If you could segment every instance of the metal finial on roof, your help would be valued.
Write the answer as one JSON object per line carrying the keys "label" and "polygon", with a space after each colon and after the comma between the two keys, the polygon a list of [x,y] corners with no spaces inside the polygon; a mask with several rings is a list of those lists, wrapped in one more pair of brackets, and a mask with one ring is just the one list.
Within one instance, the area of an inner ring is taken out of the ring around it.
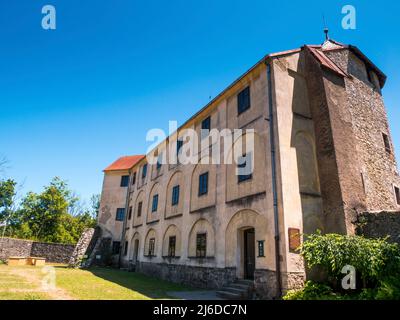
{"label": "metal finial on roof", "polygon": [[325,27],[324,30],[325,36],[325,40],[328,41],[329,39],[329,34],[328,36],[329,30],[329,29]]}

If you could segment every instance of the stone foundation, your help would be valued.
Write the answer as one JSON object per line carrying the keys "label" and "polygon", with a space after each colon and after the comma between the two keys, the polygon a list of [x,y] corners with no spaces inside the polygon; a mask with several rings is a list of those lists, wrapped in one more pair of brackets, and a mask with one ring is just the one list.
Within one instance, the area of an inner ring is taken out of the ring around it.
{"label": "stone foundation", "polygon": [[[254,274],[254,278],[256,297],[259,299],[269,300],[272,299],[280,299],[277,286],[276,272],[271,270],[263,269],[256,269]],[[282,292],[283,296],[288,290],[299,289],[303,287],[305,279],[305,273],[282,273]]]}
{"label": "stone foundation", "polygon": [[218,289],[236,280],[236,268],[223,268],[201,267],[182,265],[159,263],[138,262],[136,266],[135,270],[150,276],[157,277],[169,281],[195,287],[209,289]]}

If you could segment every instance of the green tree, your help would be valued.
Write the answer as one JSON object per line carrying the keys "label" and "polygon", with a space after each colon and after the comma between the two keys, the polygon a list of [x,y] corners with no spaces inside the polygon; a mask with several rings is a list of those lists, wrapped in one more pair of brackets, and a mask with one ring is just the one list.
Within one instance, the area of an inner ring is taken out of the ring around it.
{"label": "green tree", "polygon": [[45,189],[42,193],[38,194],[32,192],[28,193],[22,201],[20,208],[16,214],[17,219],[16,223],[17,227],[14,233],[14,236],[42,241],[66,243],[73,243],[78,241],[84,229],[90,227],[96,226],[96,221],[92,216],[89,210],[82,205],[78,196],[68,189],[67,183],[56,176]]}
{"label": "green tree", "polygon": [[14,180],[10,179],[6,180],[1,180],[0,183],[0,225],[3,224],[12,222],[10,220],[12,217],[11,213],[12,213],[14,202],[14,198],[16,193],[15,189],[16,183]]}
{"label": "green tree", "polygon": [[66,183],[56,176],[51,182],[49,186],[45,187],[44,191],[40,194],[29,192],[22,201],[20,210],[18,215],[21,221],[21,224],[26,224],[29,228],[34,239],[44,241],[55,242],[60,239],[58,232],[64,215],[68,214],[69,200],[71,194],[67,187]]}

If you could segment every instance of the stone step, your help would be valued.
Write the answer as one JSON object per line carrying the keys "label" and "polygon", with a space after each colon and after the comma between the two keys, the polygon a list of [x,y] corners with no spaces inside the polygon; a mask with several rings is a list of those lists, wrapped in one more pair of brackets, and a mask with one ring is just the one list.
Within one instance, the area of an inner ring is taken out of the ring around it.
{"label": "stone step", "polygon": [[243,284],[235,283],[233,283],[228,286],[239,289],[246,290],[247,292],[251,290],[252,286],[247,285]]}
{"label": "stone step", "polygon": [[234,283],[241,284],[251,286],[251,287],[254,286],[254,280],[244,279],[240,279],[238,280]]}
{"label": "stone step", "polygon": [[216,293],[218,297],[230,300],[243,300],[245,299],[241,296],[243,295],[232,293],[233,292],[223,291],[223,288],[221,291],[217,291]]}
{"label": "stone step", "polygon": [[231,285],[230,286],[224,287],[223,286],[222,291],[224,291],[231,292],[235,294],[239,294],[244,297],[248,295],[248,290],[246,289],[240,289],[236,288]]}

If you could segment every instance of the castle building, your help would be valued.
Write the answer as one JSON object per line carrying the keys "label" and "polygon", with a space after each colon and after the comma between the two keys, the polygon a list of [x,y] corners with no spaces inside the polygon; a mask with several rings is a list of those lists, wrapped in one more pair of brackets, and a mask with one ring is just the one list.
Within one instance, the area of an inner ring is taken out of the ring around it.
{"label": "castle building", "polygon": [[172,135],[154,149],[154,155],[170,157],[182,147],[181,131],[189,128],[199,133],[199,140],[207,139],[200,130],[242,129],[244,133],[229,145],[224,140],[218,153],[231,155],[237,143],[243,143],[246,129],[254,129],[252,154],[243,152],[243,157],[252,157],[253,168],[250,174],[237,175],[238,164],[170,163],[150,163],[145,155],[122,157],[105,169],[98,223],[118,263],[144,273],[172,281],[208,288],[221,288],[238,279],[249,279],[253,281],[257,294],[264,299],[278,297],[287,290],[301,286],[306,277],[304,263],[297,249],[304,235],[320,230],[325,233],[355,234],[354,221],[360,211],[398,210],[400,206],[400,182],[386,113],[381,91],[386,81],[385,74],[356,47],[328,39],[321,45],[305,45],[301,48],[267,55],[188,120]]}

